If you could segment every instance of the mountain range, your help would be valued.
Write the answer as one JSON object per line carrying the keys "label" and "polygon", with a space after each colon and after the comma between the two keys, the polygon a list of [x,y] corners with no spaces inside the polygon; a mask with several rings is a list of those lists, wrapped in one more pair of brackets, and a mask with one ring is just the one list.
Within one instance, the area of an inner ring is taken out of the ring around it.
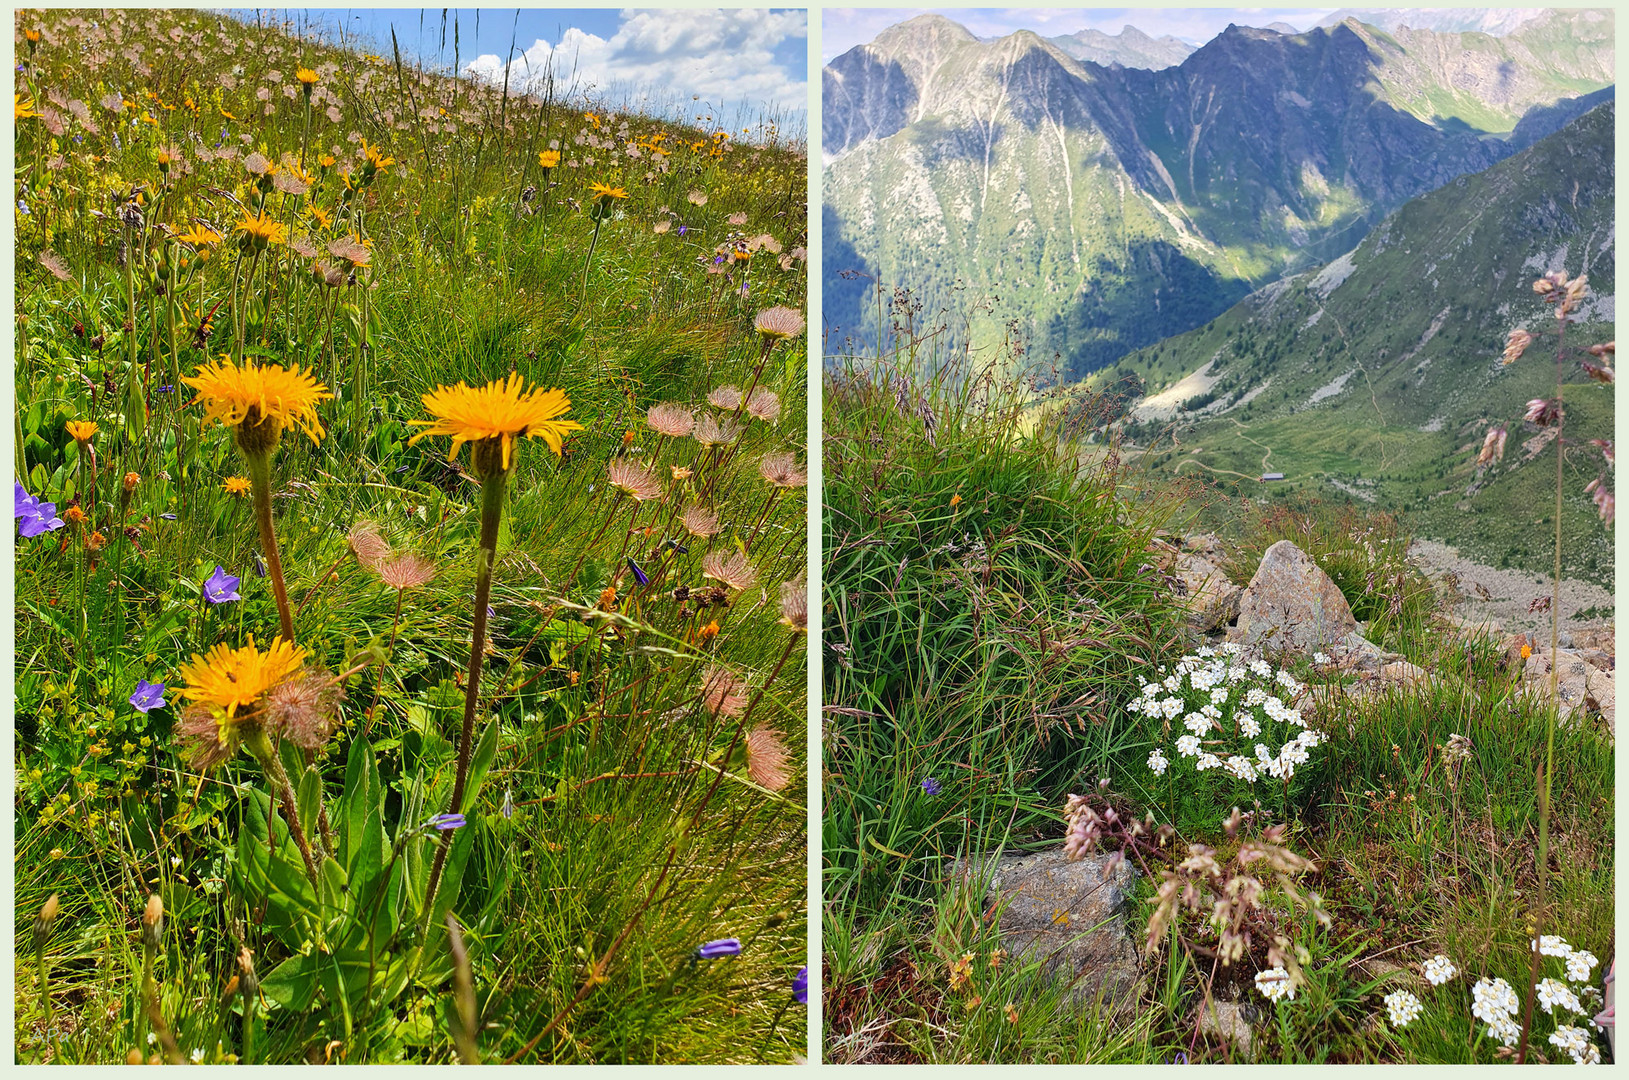
{"label": "mountain range", "polygon": [[[1525,18],[1503,35],[1400,27],[1390,32],[1352,18],[1298,35],[1234,25],[1175,64],[1158,70],[1078,58],[1062,43],[1024,31],[986,42],[941,16],[919,16],[836,58],[823,70],[825,179],[825,318],[830,352],[849,336],[876,341],[873,281],[909,288],[931,311],[949,311],[954,332],[975,345],[998,339],[1012,320],[1032,341],[1031,356],[1054,357],[1067,377],[1082,377],[1137,349],[1202,325],[1262,286],[1350,251],[1380,220],[1410,199],[1492,166],[1574,119],[1613,79],[1613,20],[1610,11],[1570,11]],[[1122,31],[1114,44],[1142,49],[1155,39]],[[1073,34],[1076,53],[1093,42]]]}
{"label": "mountain range", "polygon": [[[1520,422],[1526,401],[1555,394],[1555,323],[1531,288],[1532,280],[1550,271],[1588,275],[1592,292],[1566,338],[1575,352],[1615,337],[1614,104],[1608,101],[1527,149],[1478,174],[1466,176],[1406,203],[1374,228],[1356,248],[1323,266],[1276,281],[1198,329],[1133,353],[1093,380],[1139,385],[1147,394],[1131,415],[1130,442],[1159,448],[1147,455],[1154,468],[1246,481],[1246,491],[1265,470],[1285,474],[1285,487],[1344,493],[1385,509],[1407,511],[1416,528],[1492,563],[1544,571],[1553,504],[1554,431]],[[1612,387],[1586,381],[1573,360],[1567,362],[1567,572],[1612,585],[1612,544],[1583,489],[1604,467],[1589,439],[1613,437]],[[1509,428],[1506,456],[1491,466],[1476,461],[1487,429],[1497,423]],[[1508,332],[1520,326],[1539,336],[1523,358],[1507,366],[1501,358]]]}

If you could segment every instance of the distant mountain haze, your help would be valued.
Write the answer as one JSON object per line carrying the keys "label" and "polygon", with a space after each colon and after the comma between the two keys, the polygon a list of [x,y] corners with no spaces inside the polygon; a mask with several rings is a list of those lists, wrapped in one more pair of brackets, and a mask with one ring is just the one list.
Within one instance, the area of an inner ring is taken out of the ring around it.
{"label": "distant mountain haze", "polygon": [[[932,310],[952,311],[954,332],[989,342],[1010,318],[1032,337],[1032,358],[1058,356],[1067,376],[1080,377],[1142,347],[1202,325],[1257,288],[1352,249],[1378,221],[1410,199],[1494,164],[1575,119],[1585,97],[1610,85],[1614,61],[1612,13],[1591,10],[1530,14],[1502,33],[1380,28],[1352,19],[1297,35],[1235,25],[1171,64],[1183,43],[1128,26],[1116,36],[1087,31],[1048,40],[1026,30],[983,42],[954,21],[934,14],[911,19],[834,59],[822,72],[826,207],[825,318],[829,342],[875,338],[877,316],[869,282],[849,270],[911,289]],[[960,314],[985,298],[987,313]],[[1505,25],[1486,11],[1478,26]]]}

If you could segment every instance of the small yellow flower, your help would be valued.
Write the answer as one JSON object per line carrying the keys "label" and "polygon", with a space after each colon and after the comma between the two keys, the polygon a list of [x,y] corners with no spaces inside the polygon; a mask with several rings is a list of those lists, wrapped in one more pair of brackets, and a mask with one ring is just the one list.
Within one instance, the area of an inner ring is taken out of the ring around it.
{"label": "small yellow flower", "polygon": [[36,118],[42,116],[35,108],[35,103],[32,98],[28,98],[21,94],[14,94],[15,120],[20,121],[27,118]]}
{"label": "small yellow flower", "polygon": [[331,216],[320,208],[314,205],[308,208],[310,217],[324,230],[328,229],[331,225]]}
{"label": "small yellow flower", "polygon": [[219,243],[222,239],[222,235],[207,227],[196,223],[185,232],[179,234],[175,237],[176,241],[196,248]]}
{"label": "small yellow flower", "polygon": [[37,29],[25,29],[24,32],[25,41],[30,45],[34,45],[39,43],[41,39],[41,32]]}
{"label": "small yellow flower", "polygon": [[1520,653],[1521,657],[1524,661],[1530,658],[1533,651],[1531,646],[1524,643],[1521,647]]}
{"label": "small yellow flower", "polygon": [[318,74],[313,70],[302,67],[297,67],[295,74],[295,78],[306,88],[306,92],[309,93],[311,88],[315,86],[319,80]]}
{"label": "small yellow flower", "polygon": [[383,155],[376,146],[371,146],[363,139],[362,146],[367,161],[374,169],[382,170],[387,168],[395,163],[394,158]]}
{"label": "small yellow flower", "polygon": [[628,192],[620,187],[614,187],[592,182],[589,186],[591,194],[600,200],[608,202],[613,199],[628,199]]}
{"label": "small yellow flower", "polygon": [[960,505],[963,500],[959,494],[954,494],[949,504],[952,509]]}
{"label": "small yellow flower", "polygon": [[284,426],[300,426],[314,441],[320,441],[324,432],[314,407],[333,395],[296,364],[289,370],[277,365],[237,367],[224,356],[221,361],[207,363],[183,383],[199,391],[195,401],[204,403],[204,422],[218,420],[237,429],[238,444],[248,452],[264,452],[275,446]]}
{"label": "small yellow flower", "polygon": [[539,153],[538,159],[540,167],[546,170],[551,169],[559,165],[561,155],[558,150],[547,150]]}
{"label": "small yellow flower", "polygon": [[265,653],[258,651],[251,634],[247,647],[235,650],[223,643],[218,644],[205,655],[194,654],[190,663],[181,665],[178,675],[190,685],[177,690],[180,695],[192,701],[206,704],[229,720],[234,719],[239,709],[252,705],[265,693],[298,672],[307,654],[305,649],[277,637]]}
{"label": "small yellow flower", "polygon": [[325,169],[331,167],[337,162],[333,155],[324,153],[318,159],[319,166]]}
{"label": "small yellow flower", "polygon": [[[411,421],[427,428],[410,439],[410,445],[430,435],[448,435],[453,439],[449,458],[455,458],[464,442],[478,443],[476,462],[478,469],[494,463],[503,471],[509,470],[513,444],[521,437],[541,438],[559,456],[566,435],[583,427],[575,421],[556,419],[569,410],[570,399],[562,389],[524,389],[523,378],[516,372],[504,379],[474,390],[461,381],[453,387],[443,386],[422,396],[423,405],[436,419]],[[499,462],[482,462],[481,444],[500,451]]]}
{"label": "small yellow flower", "polygon": [[287,240],[288,230],[286,225],[266,216],[263,210],[259,217],[246,217],[236,225],[239,232],[243,235],[245,244],[252,249],[264,250],[268,246],[284,245]]}
{"label": "small yellow flower", "polygon": [[230,476],[224,481],[222,487],[224,492],[232,496],[241,497],[247,496],[251,491],[251,482],[248,477],[236,476]]}
{"label": "small yellow flower", "polygon": [[705,626],[701,627],[698,633],[699,640],[703,644],[709,642],[718,636],[720,629],[718,622],[714,619]]}
{"label": "small yellow flower", "polygon": [[69,435],[82,445],[89,443],[98,431],[98,427],[94,422],[81,420],[68,422],[66,429]]}

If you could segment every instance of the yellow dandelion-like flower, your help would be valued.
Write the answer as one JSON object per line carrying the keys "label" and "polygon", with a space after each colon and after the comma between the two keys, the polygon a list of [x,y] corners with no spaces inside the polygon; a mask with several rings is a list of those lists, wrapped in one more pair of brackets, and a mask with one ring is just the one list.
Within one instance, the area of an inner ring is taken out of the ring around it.
{"label": "yellow dandelion-like flower", "polygon": [[313,70],[302,67],[296,68],[295,78],[308,89],[315,86],[319,80],[318,74]]}
{"label": "yellow dandelion-like flower", "polygon": [[336,163],[336,159],[333,155],[324,153],[318,159],[318,165],[325,169],[331,167]]}
{"label": "yellow dandelion-like flower", "polygon": [[288,229],[286,225],[272,218],[268,217],[263,212],[257,217],[246,216],[237,226],[238,231],[243,235],[248,246],[261,249],[287,243]]}
{"label": "yellow dandelion-like flower", "polygon": [[36,118],[43,115],[36,110],[34,100],[21,94],[14,94],[15,120],[20,121],[27,118]]}
{"label": "yellow dandelion-like flower", "polygon": [[370,146],[364,138],[361,143],[367,162],[374,168],[380,170],[386,169],[395,163],[395,158],[383,155],[376,146]]}
{"label": "yellow dandelion-like flower", "polygon": [[237,428],[238,443],[248,453],[265,453],[275,446],[284,426],[298,426],[317,442],[325,435],[315,409],[317,404],[333,396],[325,387],[295,364],[290,370],[277,365],[238,367],[225,357],[218,362],[206,363],[195,376],[183,379],[183,383],[199,391],[195,402],[203,403],[205,423],[215,420]]}
{"label": "yellow dandelion-like flower", "polygon": [[628,192],[620,187],[614,187],[592,182],[589,186],[591,194],[601,200],[624,199],[628,198]]}
{"label": "yellow dandelion-like flower", "polygon": [[218,243],[224,238],[220,234],[203,225],[195,224],[188,231],[175,235],[175,241],[197,248]]}
{"label": "yellow dandelion-like flower", "polygon": [[557,150],[547,150],[539,153],[538,158],[540,167],[544,169],[551,169],[556,167],[560,164],[561,153]]}
{"label": "yellow dandelion-like flower", "polygon": [[314,205],[307,208],[309,215],[324,231],[331,226],[332,216],[318,207]]}
{"label": "yellow dandelion-like flower", "polygon": [[[450,387],[444,386],[422,396],[423,404],[435,419],[412,421],[427,428],[410,439],[410,444],[432,435],[449,435],[453,440],[449,457],[454,459],[464,442],[487,443],[498,442],[500,451],[499,469],[508,471],[513,443],[521,437],[541,438],[558,455],[562,452],[563,440],[571,432],[583,429],[576,421],[557,419],[570,409],[570,399],[562,389],[526,389],[519,373],[511,373],[507,378],[475,389],[462,382]],[[477,468],[486,464],[477,452]]]}
{"label": "yellow dandelion-like flower", "polygon": [[88,443],[98,431],[98,426],[92,421],[71,421],[65,425],[68,434],[81,444]]}
{"label": "yellow dandelion-like flower", "polygon": [[299,671],[307,655],[306,649],[277,637],[266,652],[259,652],[251,635],[248,645],[240,649],[233,649],[224,643],[218,644],[205,655],[194,654],[191,662],[180,667],[179,676],[189,684],[177,692],[191,701],[204,704],[230,720],[236,717],[238,710],[254,704],[268,691],[284,682]]}
{"label": "yellow dandelion-like flower", "polygon": [[224,492],[235,497],[243,497],[250,494],[252,485],[249,478],[240,476],[232,476],[225,479],[222,486]]}

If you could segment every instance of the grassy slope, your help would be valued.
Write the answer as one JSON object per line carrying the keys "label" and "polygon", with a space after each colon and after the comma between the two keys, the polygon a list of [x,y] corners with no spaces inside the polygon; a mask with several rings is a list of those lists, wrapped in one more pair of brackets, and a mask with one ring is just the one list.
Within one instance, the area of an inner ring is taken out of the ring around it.
{"label": "grassy slope", "polygon": [[[607,530],[606,462],[625,447],[669,465],[699,464],[693,441],[658,442],[641,417],[657,401],[699,403],[719,383],[747,384],[759,354],[750,319],[767,305],[803,306],[803,263],[759,251],[748,278],[707,275],[716,245],[767,232],[787,251],[805,242],[805,157],[764,118],[752,145],[608,110],[524,101],[198,13],[121,13],[89,21],[52,12],[25,91],[59,119],[19,121],[18,162],[31,213],[18,219],[19,423],[30,490],[67,508],[78,464],[65,421],[98,421],[104,513],[124,471],[143,476],[119,522],[133,531],[80,584],[81,537],[70,530],[18,544],[18,926],[54,891],[64,906],[50,950],[58,1025],[47,1035],[28,949],[18,950],[18,1059],[121,1061],[147,1030],[132,991],[140,962],[130,921],[151,887],[163,894],[171,928],[159,969],[165,1012],[183,1046],[237,1051],[240,1021],[215,1005],[237,943],[253,946],[264,979],[287,946],[262,933],[232,870],[239,803],[227,781],[258,777],[245,757],[209,778],[185,768],[170,737],[171,711],[140,714],[125,703],[138,677],[167,681],[190,652],[276,627],[268,588],[249,571],[257,543],[244,509],[219,486],[242,467],[226,435],[157,387],[202,358],[187,343],[198,315],[224,297],[210,351],[232,347],[230,248],[180,289],[179,357],[144,273],[136,285],[138,378],[127,364],[119,229],[101,216],[115,193],[144,183],[151,223],[209,220],[228,232],[246,193],[241,160],[205,161],[204,147],[299,154],[305,110],[281,94],[298,64],[317,68],[338,120],[314,108],[310,144],[340,157],[309,198],[272,198],[319,245],[331,236],[304,208],[339,206],[337,170],[354,166],[359,136],[398,159],[366,193],[363,220],[373,247],[367,366],[357,375],[361,290],[342,288],[333,360],[300,263],[285,264],[269,316],[252,306],[250,344],[266,358],[336,370],[341,398],[323,409],[329,436],[318,447],[291,433],[276,463],[278,528],[301,640],[336,671],[363,646],[386,647],[397,597],[347,557],[344,531],[363,519],[437,562],[437,579],[407,595],[369,740],[390,789],[388,828],[411,828],[411,806],[445,803],[468,633],[477,486],[446,463],[444,439],[405,445],[427,388],[519,373],[566,390],[581,431],[558,462],[535,440],[522,449],[500,545],[485,704],[504,732],[472,829],[473,852],[456,908],[467,929],[489,1060],[785,1060],[803,1048],[801,1007],[782,1013],[803,954],[802,657],[794,650],[752,714],[791,748],[785,797],[766,792],[693,763],[727,748],[734,725],[710,723],[696,705],[696,670],[708,655],[763,684],[784,653],[775,594],[804,567],[802,492],[776,502],[754,538],[766,491],[755,464],[767,450],[801,451],[805,371],[800,339],[773,354],[761,382],[782,395],[779,425],[755,423],[711,497],[725,524],[719,547],[747,541],[765,591],[747,590],[705,647],[671,601],[619,582],[632,632],[672,653],[647,654],[559,605],[595,605],[625,549],[649,571],[670,557],[651,553],[671,527],[627,541],[628,510]],[[275,1008],[258,1040],[258,1060],[448,1060],[447,967],[438,958],[419,981],[362,1020],[325,995],[308,1011]],[[318,763],[332,799],[375,689],[372,673],[352,677],[340,729]],[[590,181],[631,191],[601,230],[584,288]],[[196,584],[218,563],[243,576],[243,602],[206,610]],[[733,935],[748,943],[740,960],[683,966],[697,942]],[[536,153],[552,144],[565,150],[552,187],[519,212],[518,193],[542,183]],[[701,814],[685,856],[652,894],[673,839],[669,822]],[[154,151],[167,141],[187,160],[162,201]],[[698,588],[703,540],[667,574]],[[47,247],[64,260],[73,282],[59,283],[34,260]],[[524,1047],[585,988],[566,1025],[531,1049]],[[151,416],[138,427],[125,388],[150,392]],[[622,150],[660,134],[672,157]],[[588,960],[604,955],[606,983],[585,982]],[[118,114],[98,103],[113,91],[134,105]],[[95,132],[71,114],[69,99],[86,103]]]}
{"label": "grassy slope", "polygon": [[[1540,338],[1519,364],[1507,367],[1498,362],[1506,330],[1518,325],[1547,330],[1545,311],[1527,288],[1538,264],[1565,247],[1571,273],[1584,269],[1609,297],[1614,263],[1611,245],[1612,109],[1607,106],[1502,164],[1410,203],[1377,228],[1351,256],[1351,275],[1330,291],[1313,271],[1256,294],[1207,326],[1128,357],[1120,369],[1138,373],[1155,393],[1212,360],[1222,415],[1183,415],[1155,461],[1164,469],[1211,473],[1230,483],[1270,470],[1288,474],[1281,491],[1303,489],[1332,497],[1334,483],[1365,490],[1378,507],[1408,511],[1421,533],[1453,542],[1481,560],[1543,571],[1553,512],[1553,453],[1528,461],[1517,445],[1537,433],[1518,421],[1527,399],[1554,394],[1554,338]],[[1611,388],[1580,381],[1576,365],[1568,363],[1569,461],[1564,529],[1574,539],[1565,553],[1567,573],[1606,584],[1612,576],[1611,541],[1591,523],[1594,509],[1582,489],[1600,470],[1587,440],[1612,434]],[[1510,450],[1503,463],[1479,476],[1474,457],[1489,422],[1511,423]],[[1567,333],[1576,348],[1612,338],[1613,326],[1596,307]],[[1145,439],[1162,425],[1142,425]]]}
{"label": "grassy slope", "polygon": [[[956,888],[949,860],[971,852],[1055,850],[1063,798],[1110,777],[1104,798],[1127,820],[1169,821],[1175,795],[1182,806],[1175,842],[1144,858],[1155,879],[1200,842],[1236,852],[1191,770],[1156,779],[1145,761],[1162,736],[1123,708],[1135,672],[1151,677],[1178,654],[1174,596],[1146,566],[1151,528],[1196,517],[1203,494],[1159,476],[1117,473],[1067,443],[1021,433],[1055,431],[1045,422],[1026,427],[1021,388],[907,386],[847,369],[829,377],[825,393],[825,951],[828,1060],[843,1062],[1144,1062],[1242,1060],[1230,1043],[1195,1033],[1212,938],[1189,923],[1196,951],[1164,949],[1149,960],[1147,991],[1129,1016],[1069,1004],[1066,988],[1002,953],[982,895]],[[1440,677],[1435,683],[1349,702],[1336,687],[1343,677],[1296,662],[1299,678],[1329,687],[1311,722],[1336,737],[1320,749],[1290,808],[1289,845],[1321,866],[1303,885],[1321,892],[1333,921],[1323,930],[1301,920],[1278,895],[1247,921],[1254,941],[1238,964],[1219,969],[1217,992],[1239,993],[1256,1008],[1256,1061],[1491,1062],[1496,1047],[1469,1027],[1470,981],[1495,974],[1523,988],[1537,821],[1532,776],[1545,751],[1545,711],[1520,694],[1494,643],[1443,632],[1429,587],[1399,565],[1396,521],[1323,505],[1300,518],[1217,505],[1234,542],[1233,576],[1248,578],[1265,546],[1288,534],[1331,570],[1379,637]],[[1559,901],[1554,931],[1603,958],[1612,950],[1612,741],[1596,724],[1558,732],[1550,886]],[[1249,988],[1275,933],[1308,950],[1299,998],[1275,1008]],[[1400,1032],[1383,1023],[1382,994],[1412,988],[1425,1000],[1425,1019]],[[1440,950],[1466,975],[1429,993],[1408,972]],[[1469,737],[1476,751],[1450,779],[1440,755],[1451,734]],[[1129,919],[1137,936],[1154,909],[1147,877]],[[1260,796],[1277,819],[1278,793]]]}

